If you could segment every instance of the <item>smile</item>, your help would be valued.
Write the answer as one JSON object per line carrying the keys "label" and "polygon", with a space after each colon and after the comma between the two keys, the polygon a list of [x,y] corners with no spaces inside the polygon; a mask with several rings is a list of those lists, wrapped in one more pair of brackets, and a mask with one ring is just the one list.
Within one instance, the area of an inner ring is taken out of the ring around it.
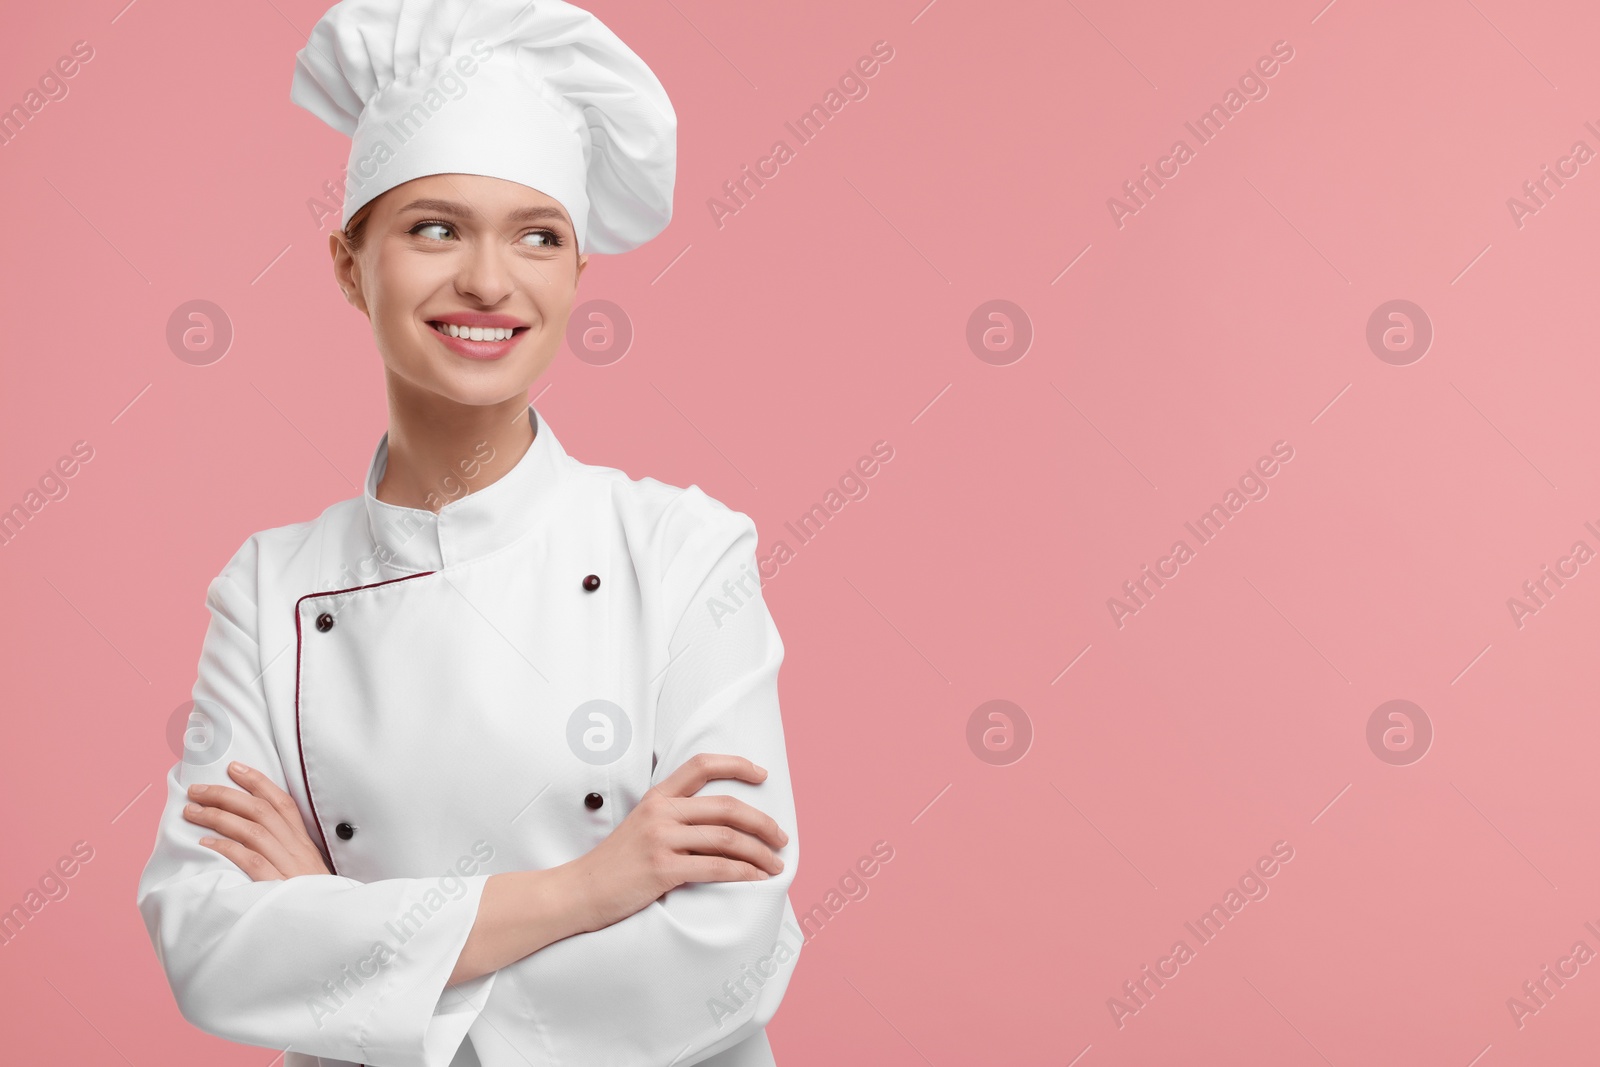
{"label": "smile", "polygon": [[528,326],[469,326],[435,320],[427,322],[444,345],[458,355],[467,359],[491,361],[499,359],[509,354],[517,345],[520,337],[528,331]]}
{"label": "smile", "polygon": [[434,321],[428,324],[436,331],[451,337],[477,341],[498,341],[507,340],[527,329],[527,327],[506,328],[490,327],[467,327]]}

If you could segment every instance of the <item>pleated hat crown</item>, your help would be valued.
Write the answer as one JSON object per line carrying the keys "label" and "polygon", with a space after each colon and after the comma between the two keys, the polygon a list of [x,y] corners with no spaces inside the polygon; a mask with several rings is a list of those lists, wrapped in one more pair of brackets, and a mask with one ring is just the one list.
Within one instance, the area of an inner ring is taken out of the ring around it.
{"label": "pleated hat crown", "polygon": [[537,189],[561,203],[573,221],[580,251],[615,253],[635,248],[658,234],[670,222],[676,165],[676,116],[664,88],[649,67],[593,14],[559,0],[341,0],[319,20],[297,58],[290,99],[352,139],[341,224],[378,195],[414,178],[443,173],[479,174],[509,180]]}

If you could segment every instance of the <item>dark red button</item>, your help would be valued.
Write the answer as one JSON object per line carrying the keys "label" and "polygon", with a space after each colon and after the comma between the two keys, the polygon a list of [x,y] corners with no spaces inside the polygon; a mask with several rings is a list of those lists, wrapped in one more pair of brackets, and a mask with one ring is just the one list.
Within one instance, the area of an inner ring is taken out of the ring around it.
{"label": "dark red button", "polygon": [[596,792],[590,792],[585,798],[585,803],[588,808],[592,810],[600,808],[604,802],[602,795]]}
{"label": "dark red button", "polygon": [[587,591],[592,592],[599,588],[601,581],[598,575],[590,574],[583,581],[583,588]]}
{"label": "dark red button", "polygon": [[334,624],[334,617],[330,614],[325,612],[318,615],[316,622],[317,629],[322,632],[326,632],[332,629]]}

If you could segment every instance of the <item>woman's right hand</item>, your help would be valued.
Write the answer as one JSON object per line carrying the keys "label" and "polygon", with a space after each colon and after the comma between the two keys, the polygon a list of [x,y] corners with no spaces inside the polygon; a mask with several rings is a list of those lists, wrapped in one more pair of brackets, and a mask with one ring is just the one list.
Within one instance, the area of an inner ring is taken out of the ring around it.
{"label": "woman's right hand", "polygon": [[759,785],[768,772],[741,756],[701,753],[692,757],[658,785],[651,788],[605,840],[571,864],[583,903],[585,931],[599,930],[634,914],[675,887],[692,882],[761,880],[782,871],[784,864],[773,853],[787,844],[789,837],[769,815],[734,797],[725,795],[693,796],[712,779],[738,779]]}

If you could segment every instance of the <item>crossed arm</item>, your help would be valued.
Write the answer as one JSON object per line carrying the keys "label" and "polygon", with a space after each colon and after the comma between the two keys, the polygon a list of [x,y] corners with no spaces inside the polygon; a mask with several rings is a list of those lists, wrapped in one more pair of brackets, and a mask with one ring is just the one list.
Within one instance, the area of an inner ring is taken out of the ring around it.
{"label": "crossed arm", "polygon": [[[570,935],[601,929],[632,915],[677,886],[693,882],[764,880],[784,870],[774,851],[788,844],[788,835],[770,816],[733,796],[694,796],[712,779],[737,779],[759,785],[768,773],[743,756],[700,753],[652,788],[606,839],[586,854],[559,867],[493,874],[485,883],[477,915],[448,984],[453,985],[499,969]],[[203,784],[191,785],[184,818],[221,836],[203,836],[199,843],[223,855],[256,882],[331,873],[307,831],[292,798],[263,773],[235,761],[227,771],[240,788]]]}

